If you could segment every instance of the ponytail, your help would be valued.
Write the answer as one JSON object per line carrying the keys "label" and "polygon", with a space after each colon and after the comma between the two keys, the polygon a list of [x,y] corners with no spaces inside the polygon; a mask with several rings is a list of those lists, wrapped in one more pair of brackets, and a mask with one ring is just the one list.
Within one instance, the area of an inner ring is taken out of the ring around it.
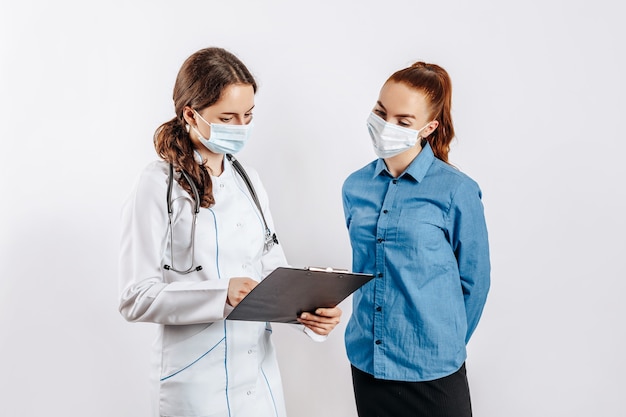
{"label": "ponytail", "polygon": [[[155,150],[162,159],[172,164],[177,171],[183,170],[188,173],[198,189],[200,197],[200,206],[205,208],[210,207],[215,203],[214,197],[212,191],[212,183],[209,172],[202,164],[198,164],[194,158],[194,151],[190,137],[184,126],[184,122],[180,118],[176,117],[163,124],[155,131],[154,138],[154,142]],[[177,180],[180,186],[184,189],[191,195],[193,195],[190,185],[181,176]]]}

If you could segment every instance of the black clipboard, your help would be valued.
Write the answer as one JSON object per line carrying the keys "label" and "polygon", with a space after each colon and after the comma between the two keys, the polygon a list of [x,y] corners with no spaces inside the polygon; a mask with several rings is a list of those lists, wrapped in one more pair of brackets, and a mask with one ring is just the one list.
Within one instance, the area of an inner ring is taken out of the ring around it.
{"label": "black clipboard", "polygon": [[280,267],[272,272],[253,289],[233,310],[225,319],[232,320],[256,321],[290,323],[298,323],[297,318],[302,312],[314,312],[316,308],[323,307],[333,308],[363,285],[370,281],[374,276],[370,274],[362,274],[328,268],[294,268]]}

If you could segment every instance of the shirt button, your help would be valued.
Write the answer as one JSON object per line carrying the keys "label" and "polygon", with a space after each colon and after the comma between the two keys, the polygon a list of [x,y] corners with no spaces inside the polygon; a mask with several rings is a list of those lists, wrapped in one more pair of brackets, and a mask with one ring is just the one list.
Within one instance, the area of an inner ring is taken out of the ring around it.
{"label": "shirt button", "polygon": [[394,183],[392,184],[397,184],[398,182],[397,178],[396,180],[395,178],[392,182]]}
{"label": "shirt button", "polygon": [[240,222],[239,221],[236,225],[237,228],[241,228],[242,227],[242,223]]}
{"label": "shirt button", "polygon": [[380,243],[384,242],[384,239],[383,238],[379,238],[378,237],[377,242]]}
{"label": "shirt button", "polygon": [[380,340],[376,340],[375,343],[377,345],[379,345],[383,342]]}
{"label": "shirt button", "polygon": [[383,273],[378,273],[377,276],[379,277],[383,277]]}
{"label": "shirt button", "polygon": [[219,186],[220,188],[224,188],[225,186],[225,184],[224,183],[220,183]]}
{"label": "shirt button", "polygon": [[377,308],[376,306],[376,311],[379,312],[382,310],[382,307],[378,306]]}
{"label": "shirt button", "polygon": [[247,269],[248,265],[249,264],[242,264],[242,269]]}
{"label": "shirt button", "polygon": [[383,210],[383,213],[386,214],[388,213],[388,210],[384,209],[386,210]]}

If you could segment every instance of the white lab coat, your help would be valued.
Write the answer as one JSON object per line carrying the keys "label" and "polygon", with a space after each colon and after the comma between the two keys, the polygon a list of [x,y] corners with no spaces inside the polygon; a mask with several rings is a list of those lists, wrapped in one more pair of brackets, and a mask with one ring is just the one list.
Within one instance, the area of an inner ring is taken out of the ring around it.
{"label": "white lab coat", "polygon": [[[276,244],[269,253],[263,255],[264,225],[245,184],[226,159],[222,176],[212,178],[216,204],[212,207],[200,209],[196,226],[194,266],[201,265],[203,270],[184,275],[163,269],[164,264],[171,264],[166,197],[169,164],[162,161],[153,162],[145,168],[123,208],[120,265],[120,311],[126,320],[134,322],[152,322],[160,325],[154,347],[153,366],[154,404],[159,404],[155,416],[179,416],[284,417],[286,413],[279,370],[270,336],[272,331],[269,323],[223,320],[232,309],[226,302],[229,277],[249,277],[259,281],[277,267],[288,265],[281,246]],[[193,200],[174,180],[172,196],[173,204],[173,234],[174,268],[187,269],[191,262],[191,232]],[[266,192],[256,171],[248,168],[247,172],[255,188],[270,229],[274,230]]]}

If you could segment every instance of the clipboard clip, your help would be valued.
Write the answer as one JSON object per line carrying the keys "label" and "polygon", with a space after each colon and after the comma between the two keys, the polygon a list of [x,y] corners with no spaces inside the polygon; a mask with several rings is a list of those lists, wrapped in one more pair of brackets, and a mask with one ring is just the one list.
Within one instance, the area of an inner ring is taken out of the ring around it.
{"label": "clipboard clip", "polygon": [[309,271],[316,272],[341,273],[349,273],[349,269],[335,269],[331,267],[306,267],[305,269]]}

